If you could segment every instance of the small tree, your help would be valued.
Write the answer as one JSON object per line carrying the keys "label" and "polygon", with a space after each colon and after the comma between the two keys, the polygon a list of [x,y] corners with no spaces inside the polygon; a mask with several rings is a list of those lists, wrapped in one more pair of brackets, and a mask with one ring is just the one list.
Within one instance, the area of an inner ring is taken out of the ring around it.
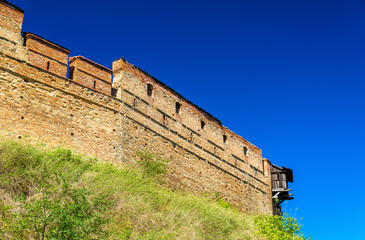
{"label": "small tree", "polygon": [[[20,199],[20,205],[21,211],[15,214],[17,220],[13,231],[21,238],[26,233],[32,235],[38,239],[91,239],[100,238],[103,234],[102,227],[108,220],[103,216],[110,204],[107,197],[102,196],[92,199],[92,192],[88,191],[84,188],[77,188],[73,185],[78,182],[80,177],[84,172],[88,165],[81,162],[77,156],[71,154],[69,150],[58,149],[49,155],[53,160],[44,162],[40,167],[40,174],[34,177],[36,185],[35,192],[28,196],[23,195]],[[80,166],[75,168],[75,164]]]}

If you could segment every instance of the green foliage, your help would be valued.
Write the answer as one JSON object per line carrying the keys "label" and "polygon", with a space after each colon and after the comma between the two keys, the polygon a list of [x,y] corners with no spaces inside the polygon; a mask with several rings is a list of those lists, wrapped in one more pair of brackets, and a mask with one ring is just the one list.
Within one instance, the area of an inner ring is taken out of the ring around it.
{"label": "green foliage", "polygon": [[80,178],[90,165],[88,162],[82,162],[80,156],[72,154],[70,150],[58,149],[45,153],[43,153],[30,146],[24,146],[11,142],[0,144],[0,187],[16,197],[13,199],[18,201],[18,211],[11,213],[12,208],[5,205],[1,206],[0,232],[4,237],[10,235],[20,239],[32,237],[38,239],[84,239],[102,235],[102,226],[109,220],[103,216],[107,209],[108,203],[104,198],[89,198],[93,193],[83,188],[78,188],[74,185],[78,183]]}
{"label": "green foliage", "polygon": [[281,240],[296,239],[301,240],[310,239],[312,238],[305,238],[301,232],[300,233],[301,225],[296,218],[289,216],[286,212],[282,216],[260,215],[256,216],[255,221],[256,228],[259,234],[265,237],[269,240]]}
{"label": "green foliage", "polygon": [[213,195],[213,199],[217,202],[217,204],[220,206],[224,208],[231,209],[232,209],[233,205],[229,202],[224,200],[221,195],[221,194],[217,192]]}
{"label": "green foliage", "polygon": [[[118,166],[73,154],[70,150],[58,149],[47,151],[30,146],[26,146],[12,142],[0,143],[0,239],[198,239],[239,239],[243,240],[274,239],[274,238],[256,236],[254,229],[255,223],[253,217],[239,212],[228,202],[223,199],[220,194],[216,193],[213,198],[194,195],[178,190],[173,191],[156,182],[166,173],[166,160],[147,151],[139,151],[138,155],[141,159],[137,168],[131,166],[122,168]],[[257,225],[265,224],[256,219]]]}
{"label": "green foliage", "polygon": [[5,201],[1,200],[0,201],[0,237],[5,238],[7,235],[8,229],[12,228],[12,220],[10,216],[11,215],[10,211],[14,208],[12,206],[8,205]]}
{"label": "green foliage", "polygon": [[93,238],[101,233],[101,226],[107,222],[107,219],[104,219],[102,215],[104,212],[104,206],[96,201],[90,202],[87,199],[88,192],[83,189],[63,189],[60,191],[53,189],[44,188],[40,193],[41,195],[39,199],[22,199],[22,206],[25,211],[16,215],[18,226],[18,230],[34,230],[37,239],[80,239]]}
{"label": "green foliage", "polygon": [[137,155],[141,158],[140,159],[139,163],[142,168],[147,176],[154,178],[159,178],[163,176],[166,172],[167,168],[167,160],[149,151],[145,150],[141,150],[137,151]]}

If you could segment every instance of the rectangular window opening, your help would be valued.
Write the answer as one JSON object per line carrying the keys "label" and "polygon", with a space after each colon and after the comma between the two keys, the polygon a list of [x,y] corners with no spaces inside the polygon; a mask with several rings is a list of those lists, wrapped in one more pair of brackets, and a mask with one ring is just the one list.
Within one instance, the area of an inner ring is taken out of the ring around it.
{"label": "rectangular window opening", "polygon": [[181,110],[181,104],[178,102],[176,102],[176,114],[180,114]]}
{"label": "rectangular window opening", "polygon": [[244,155],[247,156],[248,149],[245,145],[244,148]]}
{"label": "rectangular window opening", "polygon": [[151,97],[152,97],[153,89],[153,85],[149,83],[147,85],[147,95]]}
{"label": "rectangular window opening", "polygon": [[201,129],[204,130],[205,130],[205,126],[206,126],[205,122],[201,120]]}

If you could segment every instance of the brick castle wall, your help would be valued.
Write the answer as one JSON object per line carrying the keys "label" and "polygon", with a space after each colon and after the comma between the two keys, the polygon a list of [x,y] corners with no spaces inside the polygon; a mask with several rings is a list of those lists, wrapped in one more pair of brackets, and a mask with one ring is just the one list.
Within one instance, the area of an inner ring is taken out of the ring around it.
{"label": "brick castle wall", "polygon": [[[187,100],[166,85],[122,59],[115,61],[111,70],[80,56],[70,58],[70,65],[68,61],[68,50],[34,34],[25,34],[25,47],[20,34],[23,11],[5,1],[0,0],[1,18],[7,23],[0,25],[0,36],[14,44],[14,51],[8,51],[4,45],[0,45],[0,135],[9,139],[27,139],[31,141],[43,141],[49,144],[61,144],[85,154],[118,164],[135,161],[137,149],[148,149],[160,154],[170,160],[168,164],[168,175],[171,180],[173,188],[181,188],[194,192],[220,193],[224,198],[247,212],[257,211],[262,212],[271,212],[270,162],[262,157],[261,150],[223,126],[220,121]],[[112,73],[113,73],[113,86],[116,90],[116,97],[110,96]],[[70,78],[66,78],[68,64],[70,68]],[[6,35],[6,31],[14,32],[14,35]]]}
{"label": "brick castle wall", "polygon": [[[117,98],[124,102],[123,115],[127,116],[127,120],[123,125],[123,132],[132,148],[138,148],[142,146],[160,153],[172,160],[170,164],[171,170],[169,174],[186,187],[196,192],[219,192],[228,200],[241,206],[248,211],[252,211],[256,208],[270,210],[271,188],[269,181],[270,170],[262,164],[268,160],[262,158],[261,150],[255,146],[221,125],[220,121],[203,111],[157,80],[122,59],[113,62],[113,87],[118,89]],[[181,106],[179,114],[176,110],[176,103]],[[148,88],[153,89],[149,93]]]}

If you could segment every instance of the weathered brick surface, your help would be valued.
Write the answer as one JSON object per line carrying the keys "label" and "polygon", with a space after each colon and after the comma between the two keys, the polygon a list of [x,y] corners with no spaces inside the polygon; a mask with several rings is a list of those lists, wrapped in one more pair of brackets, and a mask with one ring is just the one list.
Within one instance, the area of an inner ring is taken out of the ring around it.
{"label": "weathered brick surface", "polygon": [[106,94],[111,94],[111,84],[112,72],[111,70],[92,61],[81,56],[75,57],[70,57],[70,77],[71,79],[88,87],[102,92]]}
{"label": "weathered brick surface", "polygon": [[89,155],[98,157],[107,161],[118,161],[121,155],[116,149],[120,149],[120,118],[118,114],[121,106],[119,101],[112,98],[69,83],[64,79],[20,62],[5,57],[0,54],[0,127],[2,134],[12,139],[31,139],[51,144],[61,144]]}
{"label": "weathered brick surface", "polygon": [[107,82],[111,83],[112,71],[109,69],[86,58],[82,56],[78,56],[74,57],[70,57],[70,64],[71,66],[75,66],[79,69],[83,71],[91,74],[98,78]]}
{"label": "weathered brick surface", "polygon": [[21,30],[23,19],[24,14],[23,10],[20,9],[5,1],[1,0],[0,5],[0,19],[1,19],[0,23],[0,27],[16,34],[19,36],[21,32]]}
{"label": "weathered brick surface", "polygon": [[27,59],[27,51],[22,47],[23,40],[21,36],[21,31],[23,19],[24,12],[20,9],[3,0],[0,0],[0,51],[12,57],[17,58],[24,61]]}
{"label": "weathered brick surface", "polygon": [[31,33],[24,33],[24,40],[28,49],[28,61],[34,65],[41,68],[64,77],[68,76],[67,75],[68,61],[68,56],[70,51],[58,45]]}
{"label": "weathered brick surface", "polygon": [[[14,51],[10,52],[0,46],[0,136],[12,139],[27,139],[31,141],[43,141],[49,144],[61,144],[86,154],[118,164],[136,161],[136,150],[148,149],[160,154],[170,160],[168,164],[168,174],[173,188],[182,188],[199,193],[219,193],[227,200],[238,206],[245,211],[271,212],[270,162],[262,157],[261,150],[223,126],[220,121],[187,100],[170,88],[122,59],[113,62],[113,87],[118,90],[115,98],[110,95],[111,70],[82,57],[76,57],[71,59],[72,79],[67,79],[61,69],[54,66],[53,70],[45,70],[43,63],[47,57],[63,62],[59,55],[52,53],[52,48],[45,51],[46,47],[35,41],[29,43],[29,57],[26,53],[28,49],[19,41],[14,43]],[[176,103],[181,104],[180,112],[176,113]],[[153,86],[152,95],[148,90],[148,86]],[[98,81],[94,90],[94,81]],[[13,17],[3,15],[7,18]]]}
{"label": "weathered brick surface", "polygon": [[[26,47],[37,53],[38,53],[53,59],[67,66],[68,62],[68,56],[70,52],[69,50],[58,45],[32,33],[25,33],[25,37]],[[32,64],[36,65],[36,63],[32,62]]]}

